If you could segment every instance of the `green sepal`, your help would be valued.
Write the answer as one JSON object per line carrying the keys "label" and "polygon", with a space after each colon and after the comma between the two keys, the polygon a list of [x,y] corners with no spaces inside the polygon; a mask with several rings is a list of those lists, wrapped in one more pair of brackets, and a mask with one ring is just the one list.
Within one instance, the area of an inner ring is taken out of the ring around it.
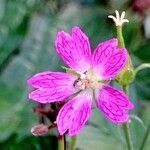
{"label": "green sepal", "polygon": [[77,76],[77,77],[81,77],[79,76],[81,75],[74,70],[70,68],[68,68],[64,66],[61,67],[64,69],[65,69],[66,73]]}
{"label": "green sepal", "polygon": [[126,85],[132,82],[133,82],[134,78],[134,73],[133,69],[130,68],[126,70],[122,70],[119,75],[119,76],[116,77],[116,78],[120,85]]}

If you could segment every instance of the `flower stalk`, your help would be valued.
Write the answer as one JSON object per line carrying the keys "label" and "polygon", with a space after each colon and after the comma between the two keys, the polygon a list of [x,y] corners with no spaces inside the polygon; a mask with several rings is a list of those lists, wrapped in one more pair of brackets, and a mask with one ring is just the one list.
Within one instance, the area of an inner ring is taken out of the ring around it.
{"label": "flower stalk", "polygon": [[128,150],[133,150],[132,141],[131,143],[131,138],[129,130],[129,126],[127,122],[125,123],[123,123],[122,126],[124,134],[125,137]]}
{"label": "flower stalk", "polygon": [[70,150],[75,150],[76,140],[76,136],[72,136],[71,139],[71,141]]}
{"label": "flower stalk", "polygon": [[64,135],[60,135],[58,138],[58,150],[65,150]]}
{"label": "flower stalk", "polygon": [[[128,22],[130,21],[124,18],[125,16],[125,12],[123,11],[121,15],[120,15],[118,11],[116,9],[115,14],[116,12],[116,16],[109,15],[108,18],[111,18],[114,22],[116,26],[117,35],[118,43],[118,47],[121,48],[125,48],[124,37],[123,39],[122,28],[124,23]],[[123,68],[116,77],[116,79],[119,83],[121,85],[126,85],[132,82],[134,78],[133,68],[132,66],[132,62],[130,57],[128,54],[127,58],[128,56],[128,59],[124,67]]]}
{"label": "flower stalk", "polygon": [[122,33],[122,26],[116,26],[117,34],[118,43],[118,47],[122,48],[125,47],[124,39]]}
{"label": "flower stalk", "polygon": [[[128,122],[126,122],[122,124],[122,127],[126,141],[126,144],[128,148],[128,150],[133,150],[132,142],[129,128]],[[118,46],[121,48],[125,47],[124,38],[123,37],[122,30],[122,26],[117,26],[117,34],[118,42]],[[127,95],[128,93],[128,85],[122,85],[123,90]]]}
{"label": "flower stalk", "polygon": [[[122,13],[120,16],[118,11],[115,11],[116,15],[116,17],[114,16],[107,16],[112,19],[115,23],[117,32],[118,46],[120,48],[125,48],[124,37],[123,39],[122,29],[123,23],[128,22],[130,22],[126,19],[124,19],[125,15],[125,12],[122,12]],[[128,56],[128,59],[126,65],[124,67],[117,76],[117,79],[122,86],[123,90],[127,95],[128,93],[128,86],[129,82],[123,83],[125,82],[120,82],[123,81],[125,76],[124,76],[126,72],[128,77],[129,75],[128,73],[132,66],[131,63],[132,65],[129,54]],[[130,133],[129,128],[128,122],[126,122],[122,124],[122,128],[124,133],[124,138],[125,136],[126,143],[128,150],[133,150],[132,142]]]}
{"label": "flower stalk", "polygon": [[[122,124],[122,127],[126,141],[126,143],[128,150],[133,150],[133,146],[130,133],[128,122],[126,122]],[[124,87],[123,85],[123,90],[127,95],[128,91],[128,86],[126,85]]]}

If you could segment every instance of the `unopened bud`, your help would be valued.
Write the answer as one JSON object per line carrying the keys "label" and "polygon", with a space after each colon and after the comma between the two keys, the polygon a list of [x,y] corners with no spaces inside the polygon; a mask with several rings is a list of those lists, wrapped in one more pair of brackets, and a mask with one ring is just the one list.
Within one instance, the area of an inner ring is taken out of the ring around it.
{"label": "unopened bud", "polygon": [[35,136],[40,136],[46,134],[49,130],[49,126],[44,124],[41,124],[37,125],[31,128],[31,133]]}
{"label": "unopened bud", "polygon": [[122,69],[117,75],[115,78],[119,83],[121,85],[126,85],[131,83],[132,81],[133,83],[134,77],[134,73],[132,65],[132,62],[130,57],[128,54],[128,60],[124,67]]}
{"label": "unopened bud", "polygon": [[[120,78],[117,78],[118,79],[119,84],[121,84],[121,85],[126,85],[130,83],[134,80],[134,72],[133,72],[133,69],[131,68],[129,69],[121,71],[120,74],[118,75]],[[119,75],[120,75],[120,76]]]}

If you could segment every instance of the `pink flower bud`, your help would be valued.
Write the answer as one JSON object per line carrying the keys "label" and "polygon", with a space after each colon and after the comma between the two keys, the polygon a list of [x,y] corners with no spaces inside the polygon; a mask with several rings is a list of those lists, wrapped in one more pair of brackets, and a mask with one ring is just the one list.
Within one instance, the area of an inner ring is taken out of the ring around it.
{"label": "pink flower bud", "polygon": [[49,129],[48,125],[42,124],[38,124],[40,125],[37,125],[31,128],[31,133],[35,136],[40,136],[46,134],[49,130]]}

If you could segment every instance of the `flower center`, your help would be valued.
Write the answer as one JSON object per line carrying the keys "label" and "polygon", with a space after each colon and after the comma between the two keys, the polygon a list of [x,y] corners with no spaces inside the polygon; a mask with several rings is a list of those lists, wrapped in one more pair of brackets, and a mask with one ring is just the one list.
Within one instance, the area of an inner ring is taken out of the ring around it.
{"label": "flower center", "polygon": [[83,90],[87,88],[95,89],[97,86],[98,85],[100,84],[99,80],[99,76],[96,74],[97,73],[92,70],[90,68],[89,70],[82,74],[80,76],[74,83],[74,86],[78,89]]}
{"label": "flower center", "polygon": [[81,90],[83,90],[87,88],[92,88],[93,86],[92,82],[88,79],[79,79],[75,81],[75,87],[76,87]]}

